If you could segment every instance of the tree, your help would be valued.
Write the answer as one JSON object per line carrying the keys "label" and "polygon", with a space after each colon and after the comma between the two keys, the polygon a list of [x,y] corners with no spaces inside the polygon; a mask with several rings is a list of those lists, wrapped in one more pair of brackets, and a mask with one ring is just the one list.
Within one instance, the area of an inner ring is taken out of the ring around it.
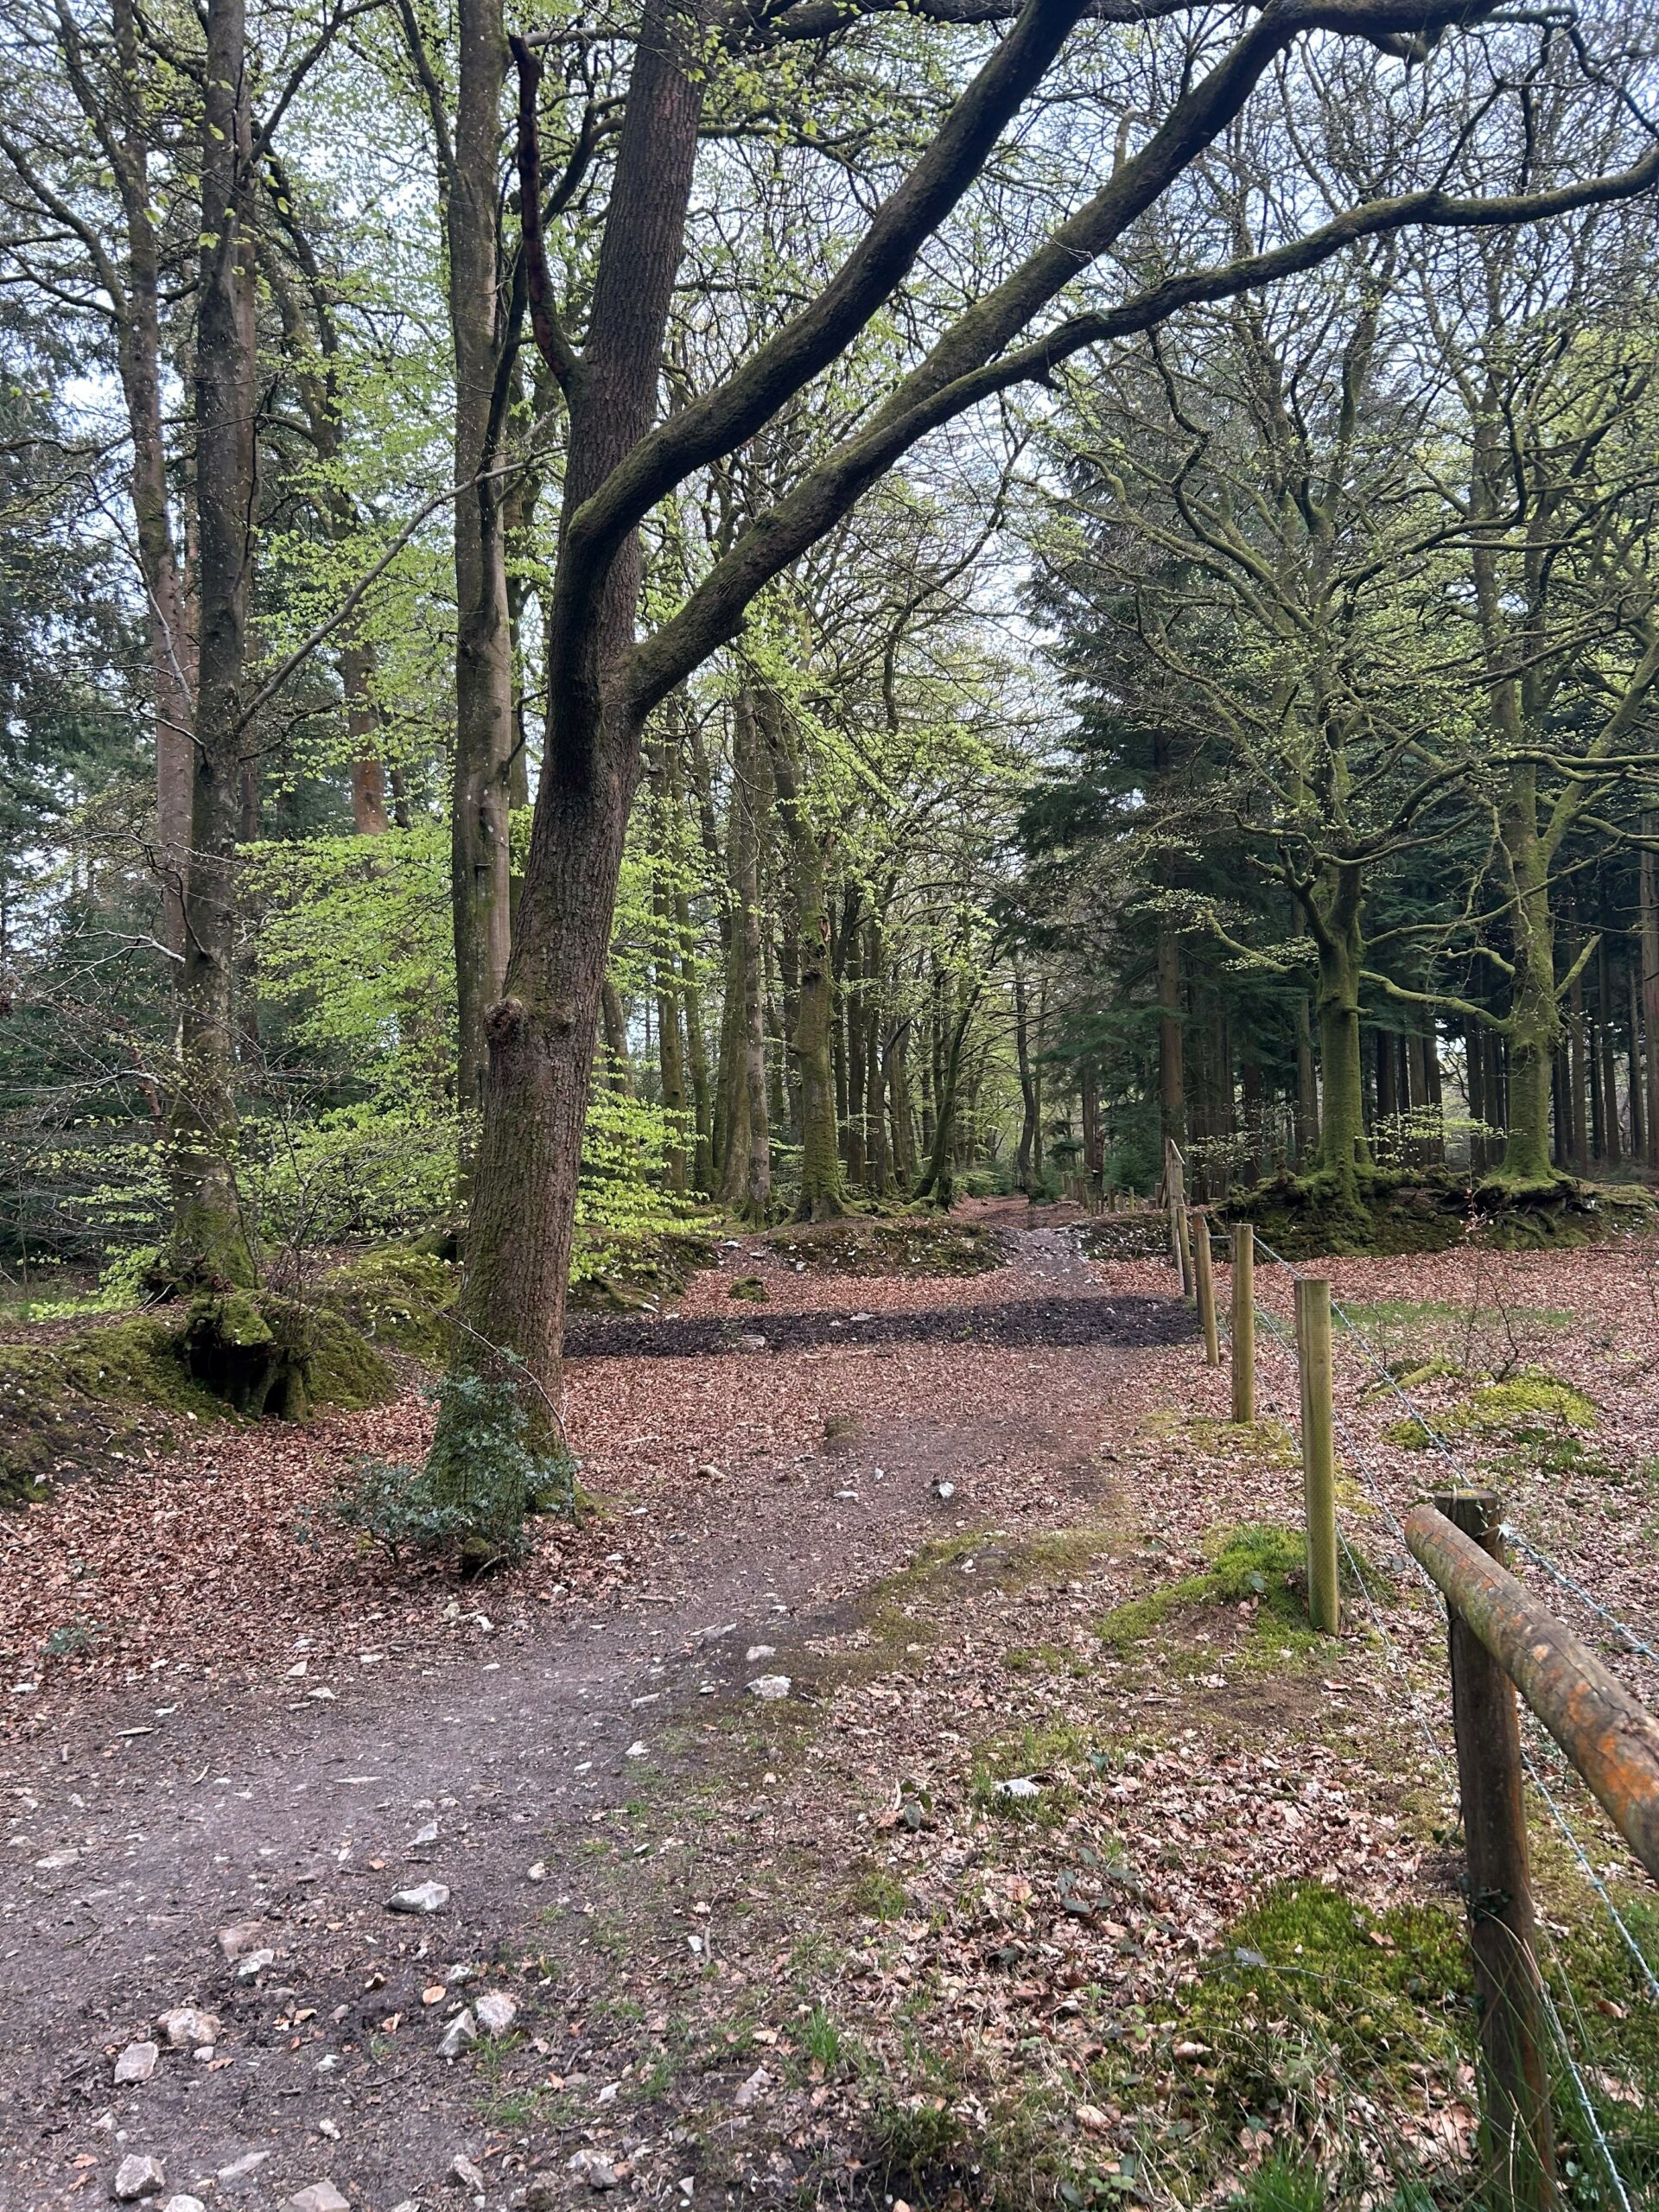
{"label": "tree", "polygon": [[[641,639],[636,633],[642,522],[680,483],[742,446],[829,367],[899,292],[926,242],[960,206],[1010,122],[1057,61],[1084,9],[1076,0],[1030,0],[954,103],[904,181],[880,204],[828,285],[719,384],[658,415],[660,366],[711,72],[702,20],[683,0],[647,0],[621,115],[583,345],[575,345],[552,297],[543,246],[536,113],[539,64],[521,42],[520,203],[531,315],[537,343],[563,395],[569,421],[559,556],[547,603],[547,749],[505,990],[488,1018],[490,1055],[465,1289],[462,1367],[512,1360],[536,1421],[550,1425],[579,1142],[614,887],[646,716],[735,629],[757,595],[927,432],[1084,349],[1162,321],[1189,300],[1233,295],[1408,224],[1510,223],[1647,188],[1659,168],[1649,150],[1629,171],[1550,192],[1454,199],[1433,184],[1370,200],[1272,246],[1163,273],[1112,305],[1086,308],[1018,342],[1069,284],[1121,245],[1305,36],[1355,37],[1401,60],[1426,57],[1468,10],[1348,0],[1272,8],[1216,49],[1195,19],[1185,35],[1184,88],[1136,143],[1131,129],[1110,179],[938,334],[854,431],[743,531],[682,606]],[[774,55],[792,35],[819,35],[823,21],[805,3],[753,28],[747,20],[714,26],[717,44]]]}

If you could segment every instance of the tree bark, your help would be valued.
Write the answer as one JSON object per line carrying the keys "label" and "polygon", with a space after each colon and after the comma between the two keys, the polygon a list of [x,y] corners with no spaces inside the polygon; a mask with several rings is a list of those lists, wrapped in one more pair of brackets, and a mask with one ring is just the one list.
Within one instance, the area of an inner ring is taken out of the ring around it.
{"label": "tree bark", "polygon": [[506,48],[500,0],[460,0],[457,21],[458,79],[453,163],[444,197],[449,316],[454,361],[454,561],[456,595],[455,728],[451,822],[453,913],[458,1013],[458,1099],[468,1125],[481,1109],[486,1073],[486,1013],[502,992],[510,945],[509,765],[514,751],[512,643],[501,488],[490,474],[499,461],[501,404],[497,395],[504,344],[497,201]]}
{"label": "tree bark", "polygon": [[1659,837],[1659,812],[1649,811],[1642,817],[1642,835],[1646,841],[1640,862],[1640,954],[1642,1022],[1646,1067],[1644,1108],[1647,1163],[1651,1169],[1659,1170],[1659,852],[1652,849]]}
{"label": "tree bark", "polygon": [[1027,986],[1023,969],[1016,962],[1014,970],[1016,1060],[1022,1105],[1022,1124],[1014,1166],[1016,1188],[1028,1194],[1033,1191],[1033,1148],[1038,1135],[1039,1109],[1032,1072],[1028,1036]]}
{"label": "tree bark", "polygon": [[788,841],[799,967],[792,1051],[800,1081],[801,1179],[795,1217],[804,1222],[834,1218],[846,1211],[846,1192],[841,1167],[832,1046],[834,1001],[830,916],[825,893],[823,854],[804,797],[795,741],[781,701],[766,693],[756,702],[759,720],[771,765],[779,821]]}
{"label": "tree bark", "polygon": [[1161,921],[1158,928],[1156,955],[1157,984],[1160,1011],[1159,1046],[1159,1097],[1162,1135],[1185,1146],[1187,1135],[1180,950],[1179,934]]}
{"label": "tree bark", "polygon": [[185,950],[179,974],[180,1085],[173,1118],[175,1221],[167,1270],[173,1280],[250,1287],[256,1278],[252,1251],[237,1196],[233,1161],[237,1121],[234,1090],[235,861],[245,765],[243,710],[253,553],[257,392],[250,174],[251,137],[243,0],[208,0],[203,116],[200,260],[195,386],[200,618],[190,842],[192,855],[185,892]]}

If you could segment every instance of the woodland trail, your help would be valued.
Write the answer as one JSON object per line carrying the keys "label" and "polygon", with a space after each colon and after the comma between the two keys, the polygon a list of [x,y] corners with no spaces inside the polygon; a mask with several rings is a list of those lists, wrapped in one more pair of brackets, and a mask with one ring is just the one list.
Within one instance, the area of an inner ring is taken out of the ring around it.
{"label": "woodland trail", "polygon": [[[548,2124],[549,2086],[598,2078],[608,1992],[653,1955],[661,1975],[697,1967],[696,1923],[659,1866],[664,1845],[616,1846],[642,1802],[675,1827],[695,1800],[713,1853],[742,1867],[758,1851],[745,1820],[711,1814],[750,1755],[748,1681],[786,1673],[793,1694],[776,1713],[798,1726],[864,1630],[874,1593],[928,1545],[984,1526],[1052,1531],[1098,1507],[1106,1486],[1096,1457],[1131,1370],[1192,1332],[1174,1300],[1102,1297],[1067,1230],[1012,1227],[1013,1265],[972,1287],[969,1323],[917,1350],[899,1389],[809,1453],[753,1457],[723,1482],[688,1485],[670,1503],[653,1586],[625,1588],[513,1635],[486,1635],[432,1663],[324,1671],[156,1704],[154,1688],[85,1701],[3,1755],[10,1851],[0,1897],[1,2083],[12,2116],[0,2179],[5,2212],[105,2199],[118,2158],[133,2153],[163,2161],[167,2190],[257,2209],[327,2177],[365,2212],[439,2201],[455,2153],[485,2158],[492,2209],[543,2165],[545,2190],[584,2194],[563,2165],[569,2131]],[[803,1289],[810,1311],[787,1314],[788,1277],[755,1325],[780,1340],[750,1368],[822,1393],[826,1358],[842,1373],[893,1357],[892,1344],[832,1339],[835,1312],[855,1310],[860,1284]],[[448,2064],[435,2051],[461,1968],[511,1993],[520,2017],[509,2043]],[[141,2086],[111,2088],[112,2053],[153,2035],[158,2012],[192,2004],[220,2019],[212,2060],[166,2051]],[[906,1284],[907,1314],[885,1317],[874,1335],[927,1334],[926,1315],[963,1306],[962,1286]],[[275,1960],[245,1981],[219,1957],[215,1931],[251,1922]],[[388,1894],[426,1879],[448,1885],[448,1908],[427,1921],[389,1915]],[[620,1389],[610,1357],[576,1362],[576,1395]],[[691,2149],[667,2153],[678,2202],[699,2190]],[[822,1866],[791,1908],[810,1926]],[[617,1324],[615,1353],[636,1351],[642,1325]],[[1018,1316],[1004,1333],[985,1325],[1001,1307]],[[493,1603],[488,1583],[462,1599],[480,1611]]]}

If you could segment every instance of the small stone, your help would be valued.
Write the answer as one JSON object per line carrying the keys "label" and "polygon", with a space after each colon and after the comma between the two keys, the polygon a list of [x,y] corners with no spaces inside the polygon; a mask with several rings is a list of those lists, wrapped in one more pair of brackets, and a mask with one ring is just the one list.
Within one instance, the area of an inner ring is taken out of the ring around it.
{"label": "small stone", "polygon": [[450,1896],[448,1886],[435,1881],[429,1881],[397,1892],[385,1900],[386,1910],[398,1913],[422,1916],[434,1915],[447,1908]]}
{"label": "small stone", "polygon": [[544,1861],[538,1859],[531,1864],[526,1871],[526,1878],[532,1883],[540,1883],[547,1878],[548,1870]]}
{"label": "small stone", "polygon": [[765,2067],[758,2068],[739,2086],[734,2099],[734,2107],[741,2110],[750,2109],[771,2088],[771,2078]]}
{"label": "small stone", "polygon": [[158,2047],[152,2042],[144,2041],[130,2045],[120,2053],[115,2063],[113,2078],[116,2087],[146,2082],[153,2076],[159,2057]]}
{"label": "small stone", "polygon": [[438,2049],[440,2056],[454,2060],[479,2041],[477,2027],[472,2010],[465,2009],[449,2023],[440,2041]]}
{"label": "small stone", "polygon": [[477,1999],[475,2010],[478,2026],[489,2037],[496,2037],[508,2032],[516,2019],[518,2009],[514,1999],[505,1992],[490,1991]]}
{"label": "small stone", "polygon": [[330,2180],[325,2179],[299,2190],[283,2201],[283,2212],[352,2212],[348,2201]]}
{"label": "small stone", "polygon": [[192,2195],[181,2193],[171,2196],[162,2209],[162,2212],[207,2212],[207,2208],[202,2199]]}
{"label": "small stone", "polygon": [[439,1840],[439,1824],[435,1821],[430,1821],[423,1826],[410,1840],[408,1848],[412,1849],[430,1846]]}
{"label": "small stone", "polygon": [[271,1949],[267,1948],[251,1951],[238,1960],[236,1969],[236,1977],[238,1981],[251,1981],[275,1963],[276,1953]]}
{"label": "small stone", "polygon": [[486,2186],[485,2177],[476,2164],[463,2153],[456,2153],[451,2163],[448,2178],[475,2195],[483,2195]]}
{"label": "small stone", "polygon": [[942,1500],[949,1500],[955,1493],[955,1484],[947,1480],[942,1480],[935,1485],[936,1495]]}
{"label": "small stone", "polygon": [[785,1675],[766,1675],[754,1678],[747,1686],[748,1694],[767,1702],[788,1698],[791,1687],[791,1678]]}
{"label": "small stone", "polygon": [[746,1652],[746,1662],[752,1663],[775,1656],[777,1647],[767,1643],[758,1643],[748,1648]]}
{"label": "small stone", "polygon": [[53,1872],[65,1871],[78,1863],[80,1854],[74,1847],[64,1847],[36,1859],[34,1863],[37,1869]]}
{"label": "small stone", "polygon": [[[738,1348],[744,1352],[754,1353],[766,1351],[767,1341],[764,1336],[755,1332],[745,1332],[739,1335],[737,1341]],[[604,2186],[613,2185],[613,2182]]]}
{"label": "small stone", "polygon": [[330,2141],[338,2142],[340,2137],[340,2131],[337,2124],[330,2118],[324,2116],[318,2120],[319,2132]]}
{"label": "small stone", "polygon": [[584,2148],[577,2151],[568,2162],[568,2169],[594,2190],[608,2190],[617,2186],[619,2177],[613,2165],[597,2152]]}
{"label": "small stone", "polygon": [[706,1479],[723,1479],[724,1470],[712,1462],[697,1466],[694,1471],[695,1477]]}
{"label": "small stone", "polygon": [[217,2179],[223,2183],[234,2183],[249,2177],[265,2162],[270,2154],[264,2151],[253,2151],[245,2154],[223,2169],[218,2170]]}
{"label": "small stone", "polygon": [[258,1946],[264,1931],[261,1923],[250,1922],[221,1928],[217,1934],[217,1942],[226,1962],[234,1962]]}
{"label": "small stone", "polygon": [[630,1758],[639,1758],[648,1755],[648,1745],[642,1739],[638,1739],[627,1747],[625,1756]]}
{"label": "small stone", "polygon": [[127,2202],[136,2202],[159,2195],[165,2186],[165,2172],[161,2162],[149,2156],[128,2155],[118,2166],[112,2185],[112,2194],[118,2201]]}
{"label": "small stone", "polygon": [[1013,1777],[999,1781],[996,1785],[996,1794],[1005,1798],[1016,1801],[1029,1801],[1041,1795],[1041,1785],[1030,1777]]}
{"label": "small stone", "polygon": [[157,2024],[164,2035],[169,2050],[194,2050],[216,2044],[221,2025],[217,2017],[190,2006],[175,2007],[159,2016]]}

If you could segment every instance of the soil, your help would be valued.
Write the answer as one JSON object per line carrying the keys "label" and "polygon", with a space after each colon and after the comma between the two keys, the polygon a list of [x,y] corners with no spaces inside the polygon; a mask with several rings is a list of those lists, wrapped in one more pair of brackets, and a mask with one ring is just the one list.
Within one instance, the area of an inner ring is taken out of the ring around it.
{"label": "soil", "polygon": [[[760,1239],[731,1238],[671,1315],[583,1319],[569,1375],[569,1426],[606,1510],[579,1529],[547,1523],[524,1567],[466,1590],[295,1528],[354,1451],[419,1448],[419,1401],[282,1432],[217,1425],[164,1464],[111,1471],[6,1523],[0,1620],[21,1686],[3,1701],[0,2087],[10,2104],[0,2212],[106,2202],[122,2156],[161,2159],[168,2191],[260,2212],[327,2178],[357,2212],[592,2201],[671,2206],[955,2204],[985,2196],[992,2155],[1049,2162],[1016,2202],[1052,2202],[1067,2175],[1116,2177],[1197,2086],[1181,2007],[1239,1916],[1276,1884],[1333,1886],[1360,1905],[1450,1904],[1443,1615],[1416,1587],[1389,1521],[1439,1471],[1389,1438],[1401,1409],[1339,1330],[1344,1520],[1374,1571],[1375,1596],[1336,1638],[1283,1650],[1249,1604],[1188,1608],[1125,1652],[1102,1645],[1103,1616],[1205,1565],[1213,1532],[1247,1521],[1297,1524],[1300,1476],[1281,1427],[1295,1377],[1264,1321],[1256,1433],[1228,1427],[1225,1370],[1205,1369],[1161,1260],[1086,1261],[1077,1220],[988,1204],[976,1211],[1012,1253],[994,1274],[871,1281],[800,1269]],[[1659,1638],[1659,1588],[1636,1533],[1659,1446],[1659,1275],[1650,1245],[1589,1253],[1339,1262],[1336,1288],[1356,1309],[1390,1357],[1429,1326],[1471,1372],[1482,1355],[1572,1375],[1601,1408],[1595,1461],[1497,1465],[1518,1522],[1650,1640]],[[1428,2160],[1466,2179],[1474,2139],[1465,2070],[1418,2068],[1397,2125]],[[168,2008],[194,2003],[219,2015],[212,2059],[164,2050],[147,2082],[116,2088],[114,2061]],[[437,2046],[458,2006],[494,1989],[517,2005],[512,2031],[448,2062]],[[72,1601],[126,1624],[115,1641],[60,1658],[34,1656]],[[1575,1869],[1540,1849],[1540,1903],[1552,1924],[1581,1911]],[[216,1931],[245,1923],[271,1962],[245,1981],[220,1955]],[[429,1919],[388,1912],[392,1892],[431,1879],[450,1894]],[[1263,1265],[1257,1295],[1283,1328],[1289,1277]],[[1192,2103],[1160,2152],[1173,2174],[1193,2138]],[[1181,2202],[1224,2202],[1230,2177],[1214,2173]],[[767,1299],[734,1306],[729,1282],[754,1274]],[[1095,2083],[1132,2050],[1134,2091]],[[1630,1655],[1603,1634],[1598,1649],[1630,1680]]]}
{"label": "soil", "polygon": [[[106,2196],[116,2161],[130,2152],[162,2159],[168,2187],[216,2202],[264,2207],[326,2176],[365,2208],[435,2201],[457,2151],[481,2156],[480,2060],[446,2063],[434,2048],[454,2001],[423,2002],[458,1967],[510,1990],[521,2011],[508,2067],[545,2083],[591,2065],[594,1960],[582,1948],[593,1906],[594,1844],[637,1798],[722,1789],[749,1761],[743,1729],[772,1713],[744,1686],[766,1671],[792,1675],[791,1724],[841,1667],[817,1648],[861,1629],[873,1592],[931,1543],[952,1544],[986,1521],[1048,1531],[1101,1499],[1091,1447],[1138,1348],[1191,1339],[1192,1316],[1173,1299],[1100,1294],[1065,1228],[1027,1230],[1024,1205],[1010,1211],[1016,1258],[973,1306],[957,1282],[896,1286],[915,1309],[852,1319],[870,1285],[812,1287],[847,1313],[783,1311],[797,1286],[780,1270],[753,1325],[767,1335],[767,1382],[801,1362],[880,1363],[898,1343],[934,1349],[934,1387],[904,1411],[851,1415],[819,1452],[750,1457],[730,1481],[690,1486],[677,1503],[650,1589],[620,1588],[572,1618],[477,1628],[436,1665],[391,1664],[207,1688],[130,1689],[69,1699],[0,1766],[11,1846],[0,1904],[0,1999],[8,2028],[0,2077],[13,2114],[0,2189],[6,2212]],[[723,1320],[582,1319],[573,1332],[572,1395],[604,1388],[618,1357],[702,1357],[725,1347]],[[152,2080],[113,2090],[112,2056],[181,2005],[209,2008],[222,2024],[212,2061],[164,2050]],[[604,1908],[626,1923],[623,1958],[664,1946],[683,1967],[686,1927],[647,1858]],[[245,1982],[219,1955],[216,1930],[251,1921],[275,1961]],[[491,2167],[491,2203],[541,2154],[565,2185],[556,2129]],[[391,1891],[430,1878],[450,1887],[448,1908],[428,1921],[387,1912]],[[269,2154],[246,2178],[219,2177],[252,2151]],[[474,1621],[493,1601],[488,1585],[464,1600]]]}

